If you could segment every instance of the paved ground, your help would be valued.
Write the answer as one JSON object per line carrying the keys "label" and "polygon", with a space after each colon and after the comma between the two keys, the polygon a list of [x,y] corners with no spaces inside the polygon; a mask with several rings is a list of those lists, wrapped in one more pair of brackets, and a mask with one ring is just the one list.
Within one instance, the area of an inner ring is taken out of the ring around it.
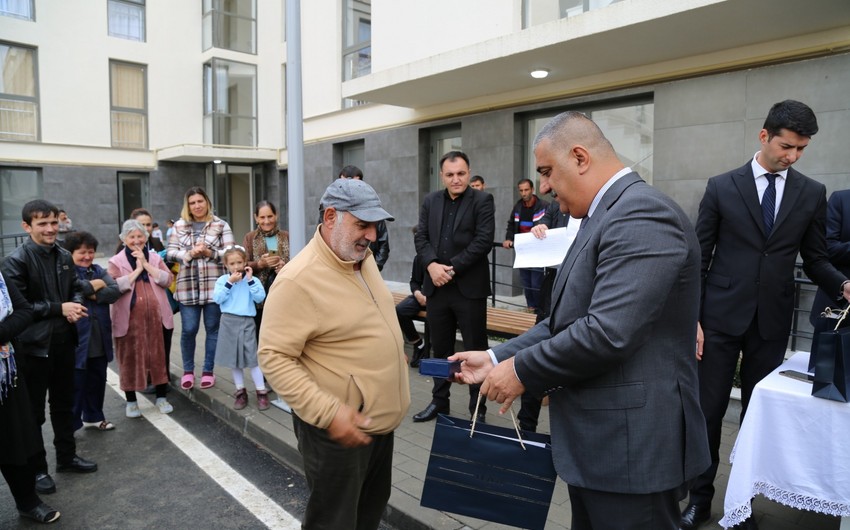
{"label": "paved ground", "polygon": [[[393,485],[387,520],[392,526],[407,529],[496,529],[505,527],[472,518],[439,512],[419,505],[435,422],[413,423],[410,417],[425,407],[430,401],[431,379],[419,376],[416,370],[410,369],[412,403],[407,418],[396,431]],[[232,409],[234,387],[228,369],[216,370],[218,384],[211,390],[180,391],[185,396],[207,408],[237,430],[267,449],[275,457],[299,469],[302,468],[289,413],[274,407],[264,412],[257,411],[253,396],[248,408],[238,412]],[[753,503],[756,518],[762,530],[837,530],[839,526],[838,518],[792,509],[759,497]],[[724,492],[729,471],[728,456],[737,435],[737,409],[731,407],[724,426],[720,469],[717,481],[717,494],[712,507],[713,519],[705,528],[721,528],[717,523],[722,514]],[[559,480],[556,486],[546,525],[547,530],[568,529],[571,516],[569,501],[565,485]],[[178,381],[181,374],[179,344],[180,328],[179,315],[175,315],[175,329],[172,353],[172,373]],[[467,394],[465,388],[455,392],[455,399],[452,403],[452,416],[467,417]],[[511,419],[498,417],[493,408],[487,415],[488,422],[509,427]],[[543,407],[539,432],[548,432],[549,428],[547,410]],[[196,363],[199,367],[202,362],[202,330],[198,340]],[[407,288],[402,284],[391,284],[392,289],[403,291]]]}

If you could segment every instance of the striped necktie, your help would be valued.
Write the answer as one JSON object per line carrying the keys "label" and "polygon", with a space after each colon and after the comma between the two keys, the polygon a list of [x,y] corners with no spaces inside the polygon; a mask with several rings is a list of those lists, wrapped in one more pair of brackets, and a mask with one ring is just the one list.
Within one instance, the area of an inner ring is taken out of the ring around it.
{"label": "striped necktie", "polygon": [[776,179],[780,175],[768,173],[764,175],[768,180],[768,186],[763,195],[761,204],[766,237],[770,235],[774,224],[775,216],[776,186]]}

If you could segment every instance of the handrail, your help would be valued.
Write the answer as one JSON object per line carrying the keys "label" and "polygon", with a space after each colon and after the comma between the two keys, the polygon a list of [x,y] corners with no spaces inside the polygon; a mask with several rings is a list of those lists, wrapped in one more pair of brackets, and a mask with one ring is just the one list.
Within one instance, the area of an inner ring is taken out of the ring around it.
{"label": "handrail", "polygon": [[[794,308],[788,348],[793,351],[801,348],[807,351],[811,345],[807,342],[813,338],[813,331],[808,319],[811,307],[811,298],[817,289],[811,280],[806,277],[802,267],[802,263],[796,263],[794,274]],[[512,270],[512,264],[501,263],[497,261],[497,248],[501,249],[502,242],[493,242],[490,257],[491,292],[490,303],[492,307],[505,306],[513,308],[525,308],[524,304],[520,305],[496,294],[497,286],[508,286],[512,292],[518,290],[522,293],[522,286],[497,280],[497,271],[508,269]],[[515,277],[511,272],[511,280]]]}
{"label": "handrail", "polygon": [[2,259],[9,255],[13,250],[25,242],[30,235],[26,233],[15,233],[13,234],[0,234],[0,259]]}

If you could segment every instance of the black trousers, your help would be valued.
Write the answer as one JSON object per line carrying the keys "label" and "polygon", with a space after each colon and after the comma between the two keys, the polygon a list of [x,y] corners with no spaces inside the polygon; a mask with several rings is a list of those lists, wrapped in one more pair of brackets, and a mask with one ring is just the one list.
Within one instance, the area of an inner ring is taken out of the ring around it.
{"label": "black trousers", "polygon": [[50,396],[49,403],[51,425],[53,429],[57,464],[70,463],[76,453],[73,422],[74,388],[75,373],[74,362],[75,347],[72,340],[51,343],[48,357],[36,357],[25,353],[15,356],[19,363],[19,369],[25,378],[36,425],[38,450],[36,457],[35,473],[48,472],[48,466],[41,427],[46,421],[45,407],[48,391]]}
{"label": "black trousers", "polygon": [[706,420],[711,458],[711,466],[695,480],[690,489],[690,502],[704,506],[710,505],[715,492],[714,482],[719,464],[719,451],[723,421],[729,401],[735,371],[740,353],[741,361],[741,389],[742,409],[740,421],[744,418],[755,385],[783,362],[787,344],[787,337],[779,340],[765,340],[759,335],[757,314],[742,336],[727,335],[711,329],[704,329],[705,340],[702,360],[698,363],[700,394],[700,404]]}
{"label": "black trousers", "polygon": [[[456,338],[456,329],[460,329],[465,350],[486,350],[488,346],[486,327],[486,298],[472,299],[464,297],[455,283],[451,282],[437,290],[427,299],[427,317],[431,343],[435,358],[445,359],[454,353]],[[446,379],[435,377],[432,393],[432,402],[439,406],[449,406],[451,382]],[[471,414],[474,410],[481,385],[469,385],[469,410]],[[486,407],[482,404],[478,413],[486,412]]]}
{"label": "black trousers", "polygon": [[405,339],[410,342],[415,342],[421,337],[414,326],[413,319],[419,312],[425,310],[425,307],[420,305],[416,298],[412,294],[401,301],[396,306],[396,312],[399,324]]}
{"label": "black trousers", "polygon": [[329,438],[326,430],[317,428],[303,421],[296,415],[292,414],[293,426],[303,460],[306,478],[310,494],[301,528],[307,530],[374,530],[378,527],[390,496],[394,438],[394,434],[373,435],[371,444],[354,448],[343,447]]}
{"label": "black trousers", "polygon": [[36,472],[32,469],[35,465],[35,458],[31,458],[26,464],[19,465],[5,464],[0,466],[0,471],[7,483],[15,501],[16,506],[19,510],[28,511],[34,508],[41,502],[35,490],[35,478]]}
{"label": "black trousers", "polygon": [[679,501],[684,497],[686,490],[685,485],[666,491],[647,494],[625,494],[599,491],[568,485],[568,490],[572,511],[572,521],[570,526],[571,530],[678,530],[681,519]]}

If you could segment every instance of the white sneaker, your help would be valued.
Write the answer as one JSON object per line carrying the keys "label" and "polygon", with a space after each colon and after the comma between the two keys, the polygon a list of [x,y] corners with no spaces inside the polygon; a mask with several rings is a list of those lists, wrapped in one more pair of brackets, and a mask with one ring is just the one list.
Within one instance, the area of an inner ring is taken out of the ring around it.
{"label": "white sneaker", "polygon": [[139,408],[138,402],[127,402],[125,415],[129,418],[137,418],[141,417],[141,412]]}
{"label": "white sneaker", "polygon": [[156,398],[156,405],[162,414],[169,414],[173,412],[173,407],[164,397]]}

